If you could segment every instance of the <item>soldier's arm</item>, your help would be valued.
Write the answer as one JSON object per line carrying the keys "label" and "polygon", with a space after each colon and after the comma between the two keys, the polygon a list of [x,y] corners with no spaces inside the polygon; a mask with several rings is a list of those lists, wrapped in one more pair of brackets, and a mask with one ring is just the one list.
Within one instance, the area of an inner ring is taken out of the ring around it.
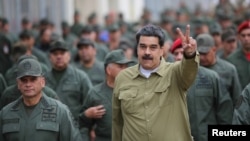
{"label": "soldier's arm", "polygon": [[217,74],[216,73],[216,77],[213,84],[214,85],[213,89],[215,96],[216,115],[217,123],[220,124],[231,124],[232,122],[233,108],[233,104],[230,95],[226,89],[223,83]]}
{"label": "soldier's arm", "polygon": [[248,85],[242,92],[241,96],[239,97],[234,111],[233,120],[233,124],[246,125],[250,125],[250,109],[249,111],[250,107],[250,85]]}
{"label": "soldier's arm", "polygon": [[238,76],[238,75],[237,71],[235,67],[233,67],[234,69],[232,70],[235,70],[231,73],[233,73],[233,77],[232,88],[233,89],[232,92],[233,92],[232,97],[233,103],[235,108],[238,99],[240,96],[240,92],[241,94],[242,90]]}
{"label": "soldier's arm", "polygon": [[94,124],[94,120],[92,118],[88,118],[85,114],[85,111],[92,106],[92,104],[91,106],[93,100],[91,92],[89,92],[85,100],[82,108],[79,115],[79,127],[81,135],[84,140],[90,140],[90,136],[89,136],[90,131]]}

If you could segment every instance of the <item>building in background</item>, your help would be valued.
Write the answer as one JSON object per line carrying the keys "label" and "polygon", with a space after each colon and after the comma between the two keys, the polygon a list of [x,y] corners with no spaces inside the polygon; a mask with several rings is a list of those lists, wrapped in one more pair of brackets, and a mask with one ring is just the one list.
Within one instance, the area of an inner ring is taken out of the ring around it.
{"label": "building in background", "polygon": [[[39,20],[43,18],[47,18],[52,21],[56,28],[56,32],[60,32],[60,25],[61,21],[66,21],[70,24],[72,24],[74,11],[77,9],[80,13],[82,17],[82,22],[85,23],[89,15],[94,12],[97,14],[98,22],[103,24],[105,15],[111,11],[123,14],[125,20],[129,22],[134,22],[139,20],[142,14],[144,7],[151,11],[152,20],[156,21],[160,20],[160,14],[163,10],[168,9],[172,9],[179,10],[181,2],[185,2],[185,5],[193,12],[197,7],[203,10],[211,10],[220,0],[208,0],[204,1],[196,0],[141,0],[0,0],[0,17],[6,17],[9,21],[11,28],[11,32],[19,32],[21,28],[20,22],[23,17],[27,17],[29,19],[33,22],[39,22]],[[243,1],[248,4],[250,0],[230,0],[233,4],[239,1]]]}

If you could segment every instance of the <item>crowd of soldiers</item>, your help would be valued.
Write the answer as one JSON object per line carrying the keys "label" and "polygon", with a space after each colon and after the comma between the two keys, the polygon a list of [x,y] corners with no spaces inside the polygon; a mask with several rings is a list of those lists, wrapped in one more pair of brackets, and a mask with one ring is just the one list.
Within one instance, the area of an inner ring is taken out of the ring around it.
{"label": "crowd of soldiers", "polygon": [[[137,64],[137,49],[135,34],[142,26],[149,24],[154,24],[160,26],[164,32],[166,36],[165,42],[163,48],[163,59],[168,62],[176,62],[182,60],[183,56],[183,51],[181,43],[176,30],[177,27],[184,31],[186,25],[190,23],[192,37],[196,39],[199,53],[200,53],[200,64],[198,73],[195,82],[188,91],[187,97],[188,109],[192,135],[195,141],[202,141],[207,140],[207,124],[250,124],[249,114],[249,101],[245,100],[249,98],[250,83],[250,13],[246,8],[241,6],[235,7],[228,1],[221,1],[211,13],[205,13],[198,9],[191,14],[185,5],[178,10],[165,9],[160,16],[161,20],[157,22],[151,20],[151,12],[147,9],[144,10],[140,20],[134,23],[124,22],[123,15],[112,12],[108,13],[105,17],[105,25],[100,25],[97,20],[97,14],[93,13],[89,15],[86,23],[81,23],[81,14],[76,10],[74,14],[74,21],[73,25],[69,25],[66,21],[61,21],[61,36],[54,31],[55,28],[52,22],[45,18],[35,24],[27,18],[23,18],[21,22],[22,29],[20,33],[11,33],[8,19],[3,16],[0,20],[0,108],[4,115],[4,108],[8,109],[7,105],[16,100],[22,95],[19,87],[17,84],[17,78],[20,78],[19,70],[23,69],[20,65],[25,60],[32,65],[38,65],[31,60],[36,60],[41,67],[46,83],[42,90],[46,97],[50,97],[66,105],[69,110],[73,120],[64,120],[65,128],[72,126],[76,127],[79,131],[83,140],[100,141],[111,141],[112,107],[112,94],[115,78],[119,72],[127,67]],[[9,123],[16,124],[20,122],[14,119],[0,121],[2,139],[7,137],[14,139],[8,136],[13,132],[18,132],[23,127],[11,128],[3,127],[3,125]],[[41,130],[59,131],[56,124],[49,125],[41,124]],[[44,109],[43,112],[48,113],[48,117],[42,116],[48,120],[53,120],[53,110]],[[38,109],[32,108],[25,111],[31,116]],[[70,134],[72,141],[74,136],[71,130],[63,134]],[[29,130],[27,135],[32,134],[32,130]],[[13,105],[15,111],[18,104]],[[19,118],[29,118],[20,116]],[[37,122],[42,119],[36,119]],[[67,125],[68,122],[73,125]]]}

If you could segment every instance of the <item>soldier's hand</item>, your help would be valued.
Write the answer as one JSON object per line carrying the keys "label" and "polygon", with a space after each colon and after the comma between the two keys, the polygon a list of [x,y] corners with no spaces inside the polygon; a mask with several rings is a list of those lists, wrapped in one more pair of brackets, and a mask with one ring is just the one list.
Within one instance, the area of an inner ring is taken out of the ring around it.
{"label": "soldier's hand", "polygon": [[97,106],[91,107],[84,111],[85,116],[89,118],[102,118],[102,117],[105,113],[106,111],[103,105],[99,105]]}
{"label": "soldier's hand", "polygon": [[185,36],[180,29],[181,28],[177,28],[177,32],[180,37],[182,41],[182,45],[184,50],[184,54],[188,57],[193,56],[196,51],[197,47],[197,45],[196,40],[191,37],[190,36],[190,25],[187,25],[186,27],[186,31]]}

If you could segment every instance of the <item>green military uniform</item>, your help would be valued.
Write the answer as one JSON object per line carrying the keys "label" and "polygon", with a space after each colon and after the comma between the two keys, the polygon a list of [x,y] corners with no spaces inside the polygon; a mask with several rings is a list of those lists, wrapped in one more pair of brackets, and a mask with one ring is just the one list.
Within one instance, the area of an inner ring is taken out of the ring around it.
{"label": "green military uniform", "polygon": [[103,105],[106,111],[105,110],[105,114],[102,118],[98,119],[91,119],[87,118],[84,114],[80,114],[79,125],[81,134],[82,134],[84,140],[89,140],[89,133],[92,128],[95,124],[97,125],[95,129],[96,138],[95,141],[111,141],[111,135],[112,115],[112,96],[113,88],[109,87],[105,82],[102,83],[97,85],[92,88],[89,92],[84,104],[82,111],[84,111],[90,107],[96,106],[99,105]]}
{"label": "green military uniform", "polygon": [[32,55],[36,56],[39,62],[40,62],[43,64],[42,68],[44,65],[48,68],[51,68],[51,66],[50,62],[48,58],[48,55],[40,50],[34,47],[32,49]]}
{"label": "green military uniform", "polygon": [[95,42],[94,44],[96,48],[97,53],[96,54],[96,58],[101,61],[102,61],[106,58],[105,57],[109,51],[108,47],[106,45],[99,43]]}
{"label": "green military uniform", "polygon": [[57,82],[56,75],[60,73],[53,70],[53,69],[45,74],[46,81],[46,85],[55,90],[60,100],[61,101],[68,106],[72,113],[75,118],[78,119],[78,116],[80,112],[80,109],[87,94],[87,93],[92,86],[92,84],[89,78],[86,73],[72,66],[68,66],[64,71],[63,74],[59,74],[61,75],[60,81],[59,79]]}
{"label": "green military uniform", "polygon": [[223,60],[218,57],[216,57],[216,63],[213,65],[209,67],[206,67],[217,72],[222,80],[222,81],[230,95],[232,101],[235,107],[236,102],[237,104],[238,97],[239,97],[242,90],[241,87],[239,80],[237,71],[234,65],[231,64],[226,61]]}
{"label": "green military uniform", "polygon": [[233,124],[248,125],[250,125],[250,114],[249,110],[250,106],[249,108],[250,102],[250,82],[244,89],[242,92],[237,104],[237,105],[234,111],[233,120]]}
{"label": "green military uniform", "polygon": [[250,84],[250,77],[247,76],[250,76],[250,62],[246,59],[245,54],[244,54],[242,49],[240,48],[238,49],[227,57],[227,60],[235,66],[237,70],[240,82],[242,89],[244,89],[249,82]]}
{"label": "green military uniform", "polygon": [[[0,109],[1,109],[8,104],[16,100],[21,96],[21,92],[18,89],[18,88],[16,84],[9,86],[4,90],[4,91],[1,97],[0,102]],[[47,86],[45,86],[42,91],[49,97],[59,100],[59,99],[55,91]]]}
{"label": "green military uniform", "polygon": [[12,66],[13,62],[11,59],[11,52],[12,48],[11,43],[7,38],[6,36],[1,33],[0,34],[0,62],[1,66],[0,69],[0,73],[2,73],[4,75],[8,69]]}
{"label": "green military uniform", "polygon": [[80,23],[74,23],[71,27],[71,31],[75,36],[79,37],[83,28],[84,28],[84,25]]}
{"label": "green military uniform", "polygon": [[105,73],[104,66],[103,62],[102,62],[97,59],[96,59],[92,67],[90,68],[88,68],[82,65],[81,62],[79,62],[75,63],[76,67],[79,68],[79,69],[84,71],[88,76],[93,85],[94,86],[104,81],[105,79]]}
{"label": "green military uniform", "polygon": [[186,99],[186,91],[191,86],[195,79],[198,69],[199,63],[199,58],[197,53],[196,57],[188,59],[183,59],[182,61],[174,63],[167,63],[163,58],[157,70],[148,78],[141,74],[139,70],[139,65],[132,66],[120,72],[116,78],[112,104],[112,140],[117,141],[129,141],[133,140],[140,141],[188,141],[192,141],[190,126],[188,119],[188,115]]}
{"label": "green military uniform", "polygon": [[26,107],[23,102],[22,97],[21,97],[7,106],[3,108],[0,112],[0,140],[3,141],[35,141],[33,140],[40,141],[82,141],[79,130],[74,122],[74,120],[67,106],[58,101],[43,95],[41,99],[37,105],[33,108],[33,112],[29,115],[27,114]]}
{"label": "green military uniform", "polygon": [[166,62],[174,62],[175,61],[174,56],[172,53],[168,53],[167,57],[165,59]]}
{"label": "green military uniform", "polygon": [[200,66],[197,74],[196,79],[192,86],[188,89],[187,96],[187,101],[189,117],[192,135],[195,141],[207,141],[208,134],[207,129],[208,125],[212,125],[231,124],[232,120],[233,110],[233,104],[229,95],[221,86],[222,83],[217,73],[213,71]]}
{"label": "green military uniform", "polygon": [[[107,74],[107,77],[105,81],[93,87],[88,93],[87,97],[84,102],[83,108],[81,112],[79,120],[80,130],[84,140],[89,140],[89,134],[91,128],[92,130],[92,127],[95,127],[95,134],[96,136],[95,141],[111,141],[111,137],[112,117],[112,98],[113,88],[108,85],[107,82],[112,83],[111,76]],[[118,49],[108,53],[104,60],[105,67],[112,63],[119,64],[127,64],[131,62],[131,61],[126,58],[123,52],[123,50],[119,49]],[[98,105],[103,105],[105,110],[106,110],[105,113],[102,118],[97,119],[89,118],[85,116],[85,110],[86,110],[91,107],[97,106]]]}
{"label": "green military uniform", "polygon": [[[68,46],[73,47],[75,43],[78,38],[79,37],[70,32],[70,28],[69,24],[65,21],[64,20],[61,24],[62,34],[62,36],[64,40],[68,45]],[[64,29],[65,30],[69,31],[66,33],[64,33]]]}
{"label": "green military uniform", "polygon": [[0,100],[2,95],[2,94],[5,89],[7,86],[6,82],[2,74],[0,72]]}

